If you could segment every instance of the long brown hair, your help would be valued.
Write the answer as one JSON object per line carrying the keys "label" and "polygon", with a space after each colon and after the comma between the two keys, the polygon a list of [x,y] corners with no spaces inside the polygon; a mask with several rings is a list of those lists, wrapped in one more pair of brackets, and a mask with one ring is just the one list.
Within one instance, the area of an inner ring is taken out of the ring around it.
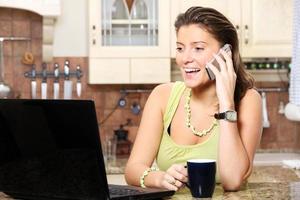
{"label": "long brown hair", "polygon": [[251,76],[246,70],[241,58],[239,50],[239,45],[238,36],[235,28],[231,22],[222,14],[216,10],[211,8],[199,7],[190,7],[185,13],[179,14],[175,22],[176,34],[181,27],[194,24],[199,25],[200,28],[203,28],[209,32],[222,46],[225,44],[230,44],[232,47],[232,56],[234,69],[237,76],[234,98],[236,108],[238,108],[239,103],[245,94],[246,90],[254,87],[254,80]]}

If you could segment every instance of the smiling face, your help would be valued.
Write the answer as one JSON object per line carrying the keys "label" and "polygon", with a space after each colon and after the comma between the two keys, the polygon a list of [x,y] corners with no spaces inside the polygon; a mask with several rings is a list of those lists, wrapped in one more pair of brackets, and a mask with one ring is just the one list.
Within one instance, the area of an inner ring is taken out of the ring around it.
{"label": "smiling face", "polygon": [[191,24],[180,27],[177,33],[177,47],[176,60],[177,64],[180,68],[182,75],[184,81],[187,87],[193,88],[209,82],[210,81],[207,74],[205,69],[206,63],[210,61],[213,57],[213,54],[218,52],[220,48],[219,42],[206,30],[202,28],[195,24]]}

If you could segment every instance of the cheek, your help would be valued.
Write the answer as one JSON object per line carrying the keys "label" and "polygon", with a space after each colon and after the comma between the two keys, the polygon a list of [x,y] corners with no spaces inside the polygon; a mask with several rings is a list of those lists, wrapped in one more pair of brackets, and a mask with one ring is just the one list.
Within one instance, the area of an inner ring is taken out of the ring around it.
{"label": "cheek", "polygon": [[198,65],[203,68],[207,65],[205,64],[210,60],[209,57],[203,56],[201,58],[197,59],[195,59]]}
{"label": "cheek", "polygon": [[207,63],[211,61],[214,57],[213,58],[213,54],[207,54],[203,55],[201,59],[198,60],[199,64],[200,65],[205,67]]}
{"label": "cheek", "polygon": [[182,60],[181,56],[178,54],[177,54],[175,59],[176,63],[179,67],[182,66],[183,61]]}

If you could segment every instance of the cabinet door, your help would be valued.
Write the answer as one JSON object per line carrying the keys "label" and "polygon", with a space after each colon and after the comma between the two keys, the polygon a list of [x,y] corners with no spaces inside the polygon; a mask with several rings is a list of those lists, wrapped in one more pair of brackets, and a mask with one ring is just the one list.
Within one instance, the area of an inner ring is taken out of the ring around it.
{"label": "cabinet door", "polygon": [[89,58],[89,71],[88,78],[89,84],[111,84],[130,83],[130,59],[101,59],[97,58],[95,59],[91,58],[90,60]]}
{"label": "cabinet door", "polygon": [[242,49],[242,57],[291,57],[292,39],[292,0],[242,0],[242,35],[241,39]]}
{"label": "cabinet door", "polygon": [[170,27],[171,33],[171,57],[175,57],[176,53],[176,34],[174,26],[174,24],[178,14],[185,12],[187,9],[193,6],[211,7],[217,10],[223,14],[224,14],[235,26],[236,24],[239,29],[238,24],[240,24],[240,1],[238,0],[186,0],[188,1],[180,0],[172,0],[171,5],[171,29]]}
{"label": "cabinet door", "polygon": [[170,59],[153,59],[137,58],[131,60],[131,82],[134,83],[138,84],[149,83],[153,84],[169,82],[170,80],[170,70],[171,72],[170,65]]}
{"label": "cabinet door", "polygon": [[165,58],[170,57],[169,44],[169,23],[170,9],[169,0],[97,0],[89,0],[89,56],[94,58],[107,57],[113,58],[114,57],[132,58],[141,57],[156,57]]}

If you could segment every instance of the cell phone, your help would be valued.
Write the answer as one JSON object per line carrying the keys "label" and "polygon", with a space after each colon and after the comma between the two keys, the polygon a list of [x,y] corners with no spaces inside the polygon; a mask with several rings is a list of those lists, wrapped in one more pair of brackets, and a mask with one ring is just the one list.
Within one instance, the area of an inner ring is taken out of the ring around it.
{"label": "cell phone", "polygon": [[[209,69],[207,65],[206,68],[205,67],[207,73],[210,80],[215,80],[215,75],[212,71],[212,70]],[[230,54],[231,57],[231,45],[229,44],[225,44],[221,49],[225,51],[225,52]],[[217,67],[219,71],[220,69],[220,67],[218,62],[215,58],[215,56],[211,61],[207,62],[210,63]],[[220,56],[224,61],[225,59],[221,53],[219,49],[219,53],[218,51],[217,55]]]}

